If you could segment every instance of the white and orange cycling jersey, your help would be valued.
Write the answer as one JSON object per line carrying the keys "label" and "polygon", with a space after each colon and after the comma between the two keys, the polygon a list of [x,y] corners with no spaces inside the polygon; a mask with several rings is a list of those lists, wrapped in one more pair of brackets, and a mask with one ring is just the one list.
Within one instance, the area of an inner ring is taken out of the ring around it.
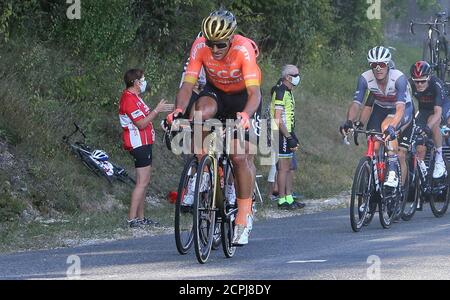
{"label": "white and orange cycling jersey", "polygon": [[200,37],[195,40],[192,47],[188,67],[187,65],[184,82],[195,84],[198,79],[200,73],[203,65],[205,70],[207,81],[218,89],[228,94],[232,94],[240,92],[251,86],[260,86],[261,82],[261,71],[256,61],[257,49],[256,44],[251,40],[240,35],[234,35],[229,51],[222,60],[217,60],[213,58],[211,49],[206,46],[204,37]]}

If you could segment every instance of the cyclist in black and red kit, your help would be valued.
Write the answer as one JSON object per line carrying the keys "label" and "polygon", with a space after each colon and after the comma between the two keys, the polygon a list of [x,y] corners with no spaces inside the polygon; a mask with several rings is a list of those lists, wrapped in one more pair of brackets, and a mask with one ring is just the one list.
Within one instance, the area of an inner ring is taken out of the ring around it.
{"label": "cyclist in black and red kit", "polygon": [[[441,121],[447,122],[449,111],[449,101],[444,87],[444,83],[438,78],[431,74],[431,66],[425,61],[419,61],[410,67],[411,76],[410,81],[413,96],[418,100],[419,106],[419,113],[416,117],[416,123],[427,136],[433,139],[436,149],[436,160],[433,174],[433,178],[440,178],[446,175],[446,170],[442,155],[442,136],[440,130]],[[427,169],[424,160],[426,153],[426,148],[423,144],[417,146],[418,164],[421,169]]]}

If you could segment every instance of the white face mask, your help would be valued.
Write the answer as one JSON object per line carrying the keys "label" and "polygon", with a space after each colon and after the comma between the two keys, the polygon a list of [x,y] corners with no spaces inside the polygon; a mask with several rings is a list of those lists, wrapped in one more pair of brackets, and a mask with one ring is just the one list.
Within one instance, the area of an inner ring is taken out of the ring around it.
{"label": "white face mask", "polygon": [[140,88],[140,92],[143,93],[145,92],[147,85],[147,81],[142,81],[144,82],[141,82]]}
{"label": "white face mask", "polygon": [[292,86],[297,86],[300,82],[300,75],[299,75],[295,77],[292,77],[291,75],[291,80],[290,82],[294,85]]}

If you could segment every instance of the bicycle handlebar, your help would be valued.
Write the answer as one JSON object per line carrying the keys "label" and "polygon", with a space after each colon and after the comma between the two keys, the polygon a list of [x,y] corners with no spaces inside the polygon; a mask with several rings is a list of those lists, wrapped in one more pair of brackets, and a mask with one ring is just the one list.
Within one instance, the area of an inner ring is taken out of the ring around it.
{"label": "bicycle handlebar", "polygon": [[414,26],[415,25],[419,25],[428,26],[433,30],[439,33],[441,33],[441,31],[433,27],[434,26],[444,26],[448,21],[449,20],[442,22],[444,23],[432,22],[434,23],[428,22],[415,22],[411,20],[410,23],[410,30],[411,34],[415,35]]}

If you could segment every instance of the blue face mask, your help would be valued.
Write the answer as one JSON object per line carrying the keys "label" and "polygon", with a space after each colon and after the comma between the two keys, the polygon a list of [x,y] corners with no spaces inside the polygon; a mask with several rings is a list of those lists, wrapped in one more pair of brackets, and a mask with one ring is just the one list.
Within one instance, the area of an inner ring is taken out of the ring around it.
{"label": "blue face mask", "polygon": [[140,89],[141,93],[144,93],[146,90],[147,85],[147,81],[143,81],[142,83],[141,81]]}

